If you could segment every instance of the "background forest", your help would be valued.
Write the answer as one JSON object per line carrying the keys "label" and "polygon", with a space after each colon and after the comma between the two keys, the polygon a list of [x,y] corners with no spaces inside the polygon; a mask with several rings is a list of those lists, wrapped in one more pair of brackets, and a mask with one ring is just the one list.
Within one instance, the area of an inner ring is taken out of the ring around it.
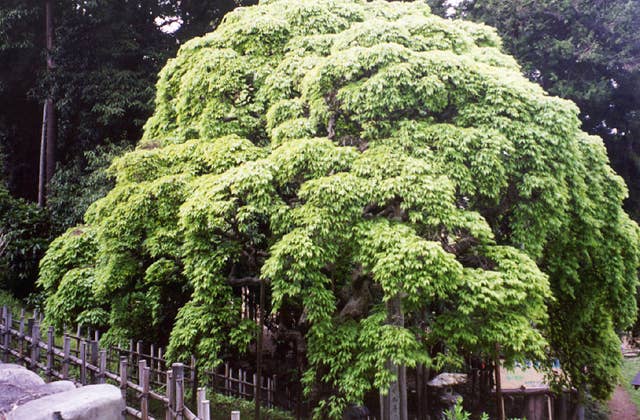
{"label": "background forest", "polygon": [[[226,12],[250,2],[179,0],[131,1],[7,0],[0,7],[0,158],[3,168],[0,189],[0,288],[38,305],[42,299],[35,287],[39,262],[52,240],[70,227],[81,224],[87,207],[114,187],[113,172],[106,171],[113,159],[132,149],[143,135],[143,126],[153,113],[157,74],[185,41],[215,29]],[[629,192],[624,209],[637,222],[640,214],[640,1],[467,1],[429,1],[433,12],[449,19],[466,19],[495,26],[503,40],[504,52],[516,57],[525,76],[553,95],[572,100],[579,106],[582,130],[604,138],[612,168],[624,178]],[[56,148],[50,156],[55,172],[46,187],[46,206],[36,206],[43,106],[49,97],[55,108]],[[54,31],[52,48],[47,52],[45,31],[46,3],[51,6]],[[146,131],[158,134],[164,131],[152,117]],[[276,278],[286,269],[272,264],[269,268]],[[129,162],[125,158],[116,169],[126,175]],[[92,253],[88,245],[77,253]],[[376,235],[388,234],[382,225]],[[100,205],[92,216],[99,219]],[[550,271],[557,267],[547,260]],[[166,323],[172,322],[174,316],[167,316]],[[317,359],[318,367],[327,361]],[[601,176],[594,167],[594,178]],[[67,235],[71,244],[73,231]]]}
{"label": "background forest", "polygon": [[[4,245],[0,260],[0,286],[23,298],[33,291],[38,262],[52,237],[80,221],[89,204],[105,194],[113,186],[105,171],[115,156],[132,147],[140,137],[142,126],[152,111],[158,72],[184,41],[213,29],[225,13],[242,3],[230,0],[212,2],[204,1],[52,1],[55,46],[51,54],[56,68],[47,72],[45,40],[45,2],[32,0],[7,0],[0,5],[0,161],[2,165],[0,188],[0,229]],[[49,94],[55,99],[57,142],[55,158],[55,175],[47,187],[47,210],[38,210],[34,204],[38,193],[38,170],[43,104]]]}

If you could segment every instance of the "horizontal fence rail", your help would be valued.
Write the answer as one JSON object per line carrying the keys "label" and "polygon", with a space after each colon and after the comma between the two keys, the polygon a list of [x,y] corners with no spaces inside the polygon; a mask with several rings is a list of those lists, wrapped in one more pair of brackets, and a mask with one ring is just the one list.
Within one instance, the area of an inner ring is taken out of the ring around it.
{"label": "horizontal fence rail", "polygon": [[[199,383],[206,384],[214,390],[229,396],[254,399],[259,386],[261,390],[261,403],[268,407],[274,407],[277,380],[276,376],[258,378],[256,374],[240,368],[234,368],[227,362],[216,371],[207,371],[199,375],[196,365],[196,358],[192,357],[189,364],[174,363],[169,366],[163,356],[163,349],[153,345],[149,346],[149,354],[144,353],[142,342],[130,342],[129,348],[112,347],[105,349],[99,347],[99,333],[87,330],[87,336],[82,336],[80,326],[74,335],[63,331],[61,348],[56,345],[56,333],[53,325],[41,332],[42,315],[35,311],[32,318],[25,318],[25,311],[21,310],[19,317],[15,320],[9,307],[3,306],[0,328],[0,353],[4,362],[17,361],[35,371],[42,371],[49,380],[71,380],[77,385],[111,383],[120,387],[126,406],[126,414],[141,419],[155,419],[150,415],[149,403],[153,400],[160,402],[164,406],[165,419],[210,420],[210,402],[206,397],[206,387],[199,387]],[[188,408],[185,399],[188,389],[191,395],[190,405],[196,407],[195,413]],[[137,408],[131,407],[129,403],[136,403]]]}

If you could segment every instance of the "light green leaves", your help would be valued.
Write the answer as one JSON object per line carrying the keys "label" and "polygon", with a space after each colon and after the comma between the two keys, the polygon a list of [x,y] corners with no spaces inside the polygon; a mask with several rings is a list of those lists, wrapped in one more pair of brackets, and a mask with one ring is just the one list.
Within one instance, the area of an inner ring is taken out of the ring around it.
{"label": "light green leaves", "polygon": [[[275,0],[235,10],[214,33],[188,42],[160,74],[156,111],[137,150],[115,161],[116,188],[87,211],[86,242],[69,233],[56,241],[43,262],[40,281],[48,296],[48,311],[59,320],[71,320],[96,299],[109,317],[110,338],[139,338],[140,325],[151,325],[156,334],[169,333],[169,355],[177,360],[193,353],[207,366],[215,365],[225,353],[246,350],[256,331],[253,321],[242,319],[239,281],[264,282],[268,288],[268,305],[281,324],[270,328],[275,340],[292,341],[308,360],[302,368],[308,393],[319,397],[317,416],[337,416],[345,404],[360,400],[369,390],[385,388],[393,379],[388,362],[410,366],[423,362],[434,368],[463,357],[492,355],[498,343],[509,360],[558,356],[578,383],[589,383],[606,393],[603,359],[615,345],[613,327],[627,325],[634,314],[633,300],[638,266],[638,228],[621,212],[622,185],[607,165],[605,151],[597,141],[579,132],[575,106],[546,96],[540,88],[526,81],[511,58],[502,54],[494,31],[484,26],[436,19],[422,3]],[[582,352],[563,344],[587,337],[597,344]],[[605,315],[601,333],[591,330],[596,312]],[[77,305],[65,306],[66,296],[79,296]],[[579,370],[593,362],[598,365],[585,376]],[[77,287],[65,280],[81,274]],[[569,355],[582,365],[564,364]],[[584,317],[576,308],[589,307]]]}

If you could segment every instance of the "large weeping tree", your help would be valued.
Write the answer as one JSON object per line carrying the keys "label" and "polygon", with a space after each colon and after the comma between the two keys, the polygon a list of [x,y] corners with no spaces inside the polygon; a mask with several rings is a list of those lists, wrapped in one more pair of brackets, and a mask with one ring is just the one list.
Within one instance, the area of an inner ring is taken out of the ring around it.
{"label": "large weeping tree", "polygon": [[136,150],[114,161],[115,189],[88,209],[84,225],[71,229],[52,244],[41,266],[40,284],[47,296],[46,318],[56,324],[79,322],[108,330],[106,342],[138,337],[156,341],[169,334],[170,356],[177,359],[194,352],[209,367],[230,351],[246,348],[255,335],[255,323],[241,317],[240,286],[264,283],[277,334],[296,338],[305,355],[303,380],[319,415],[339,416],[345,404],[360,401],[369,390],[398,390],[397,377],[418,362],[436,368],[470,355],[505,359],[561,360],[567,381],[604,399],[615,385],[620,359],[617,332],[634,322],[638,259],[638,228],[620,208],[626,193],[622,180],[611,171],[601,140],[579,130],[578,110],[571,102],[547,96],[540,87],[525,80],[514,60],[501,52],[501,42],[491,27],[434,17],[422,3],[276,0],[230,12],[216,31],[186,43],[161,72],[155,111]]}

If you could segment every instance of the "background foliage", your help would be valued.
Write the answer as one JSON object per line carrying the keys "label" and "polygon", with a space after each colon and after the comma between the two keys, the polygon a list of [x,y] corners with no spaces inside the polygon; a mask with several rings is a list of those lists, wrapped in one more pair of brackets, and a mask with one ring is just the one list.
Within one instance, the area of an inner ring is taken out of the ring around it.
{"label": "background foliage", "polygon": [[43,255],[51,238],[48,213],[21,199],[17,199],[11,196],[4,185],[0,184],[0,289],[8,290],[17,297],[24,298],[33,289],[34,281],[38,274],[38,262]]}

